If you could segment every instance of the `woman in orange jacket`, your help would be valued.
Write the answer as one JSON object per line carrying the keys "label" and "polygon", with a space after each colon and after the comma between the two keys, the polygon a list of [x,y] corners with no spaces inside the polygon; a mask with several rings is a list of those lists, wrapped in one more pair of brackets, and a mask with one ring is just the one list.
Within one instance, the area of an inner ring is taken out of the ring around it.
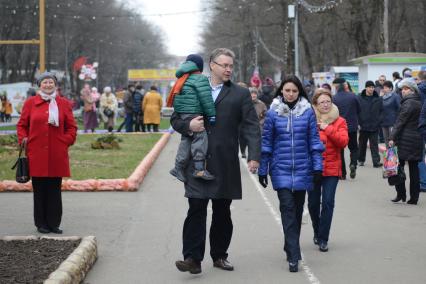
{"label": "woman in orange jacket", "polygon": [[320,138],[326,149],[323,153],[323,168],[322,179],[317,181],[314,185],[314,190],[308,193],[308,206],[314,232],[314,243],[319,245],[320,251],[324,252],[328,251],[328,241],[334,208],[336,187],[342,174],[341,169],[341,150],[347,146],[349,140],[346,121],[339,114],[338,108],[332,102],[332,96],[330,91],[324,88],[320,88],[316,90],[312,99],[313,107],[315,111],[319,130]]}

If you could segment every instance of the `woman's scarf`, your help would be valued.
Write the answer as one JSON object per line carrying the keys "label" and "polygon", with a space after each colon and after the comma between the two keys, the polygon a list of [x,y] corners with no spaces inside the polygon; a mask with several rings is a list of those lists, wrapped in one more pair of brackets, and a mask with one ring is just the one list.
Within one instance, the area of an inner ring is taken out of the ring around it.
{"label": "woman's scarf", "polygon": [[55,92],[50,95],[40,92],[40,94],[41,98],[45,101],[50,101],[49,104],[49,110],[48,123],[54,126],[59,127],[59,115],[58,106],[56,102],[56,92]]}
{"label": "woman's scarf", "polygon": [[318,124],[319,123],[331,124],[332,123],[339,117],[339,111],[336,105],[332,103],[332,107],[328,113],[324,113],[324,114],[319,112],[316,106],[313,106],[316,116]]}
{"label": "woman's scarf", "polygon": [[98,92],[92,92],[94,91],[90,92],[89,96],[91,97],[92,105],[92,110],[95,111],[96,111],[96,103],[99,99],[100,96]]}

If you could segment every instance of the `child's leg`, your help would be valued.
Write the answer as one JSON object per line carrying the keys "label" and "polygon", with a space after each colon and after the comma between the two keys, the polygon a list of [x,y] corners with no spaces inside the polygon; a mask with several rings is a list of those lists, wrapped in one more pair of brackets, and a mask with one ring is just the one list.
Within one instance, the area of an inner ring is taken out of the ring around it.
{"label": "child's leg", "polygon": [[205,161],[207,153],[208,147],[208,136],[206,131],[205,130],[201,132],[195,132],[193,135],[192,141],[190,149],[191,149],[191,154],[194,161]]}
{"label": "child's leg", "polygon": [[207,131],[202,132],[194,133],[192,142],[191,147],[191,151],[192,157],[194,161],[194,166],[195,172],[194,170],[193,176],[197,178],[201,178],[207,180],[211,180],[215,178],[213,175],[206,170],[205,162],[207,154],[208,146],[208,140]]}
{"label": "child's leg", "polygon": [[181,142],[180,142],[176,156],[175,163],[175,167],[184,169],[187,165],[190,158],[191,153],[191,149],[192,137],[184,136],[182,134],[181,138]]}

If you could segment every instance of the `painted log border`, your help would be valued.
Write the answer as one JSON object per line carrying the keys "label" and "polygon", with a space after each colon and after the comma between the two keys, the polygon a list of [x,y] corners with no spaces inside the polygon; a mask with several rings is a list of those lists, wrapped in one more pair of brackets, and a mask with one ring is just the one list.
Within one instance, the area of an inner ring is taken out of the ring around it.
{"label": "painted log border", "polygon": [[[90,191],[137,191],[148,172],[170,139],[171,132],[166,132],[154,146],[128,178],[116,179],[97,179],[77,180],[67,179],[62,181],[62,191],[83,191],[81,192]],[[32,191],[32,186],[31,181],[25,184],[21,184],[11,180],[0,181],[0,192],[28,192]]]}

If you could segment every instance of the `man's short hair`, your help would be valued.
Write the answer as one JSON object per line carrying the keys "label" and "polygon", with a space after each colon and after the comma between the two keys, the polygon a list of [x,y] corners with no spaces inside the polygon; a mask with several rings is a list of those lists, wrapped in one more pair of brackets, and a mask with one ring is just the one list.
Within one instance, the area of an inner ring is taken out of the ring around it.
{"label": "man's short hair", "polygon": [[231,50],[227,48],[217,48],[213,50],[210,55],[209,62],[213,62],[215,59],[221,55],[229,56],[230,57],[234,59],[235,57],[235,53]]}
{"label": "man's short hair", "polygon": [[387,80],[387,82],[386,80],[383,84],[383,86],[385,86],[391,89],[392,91],[393,89],[393,83],[392,82]]}
{"label": "man's short hair", "polygon": [[142,90],[143,86],[142,85],[138,85],[134,88],[136,88],[136,90]]}

